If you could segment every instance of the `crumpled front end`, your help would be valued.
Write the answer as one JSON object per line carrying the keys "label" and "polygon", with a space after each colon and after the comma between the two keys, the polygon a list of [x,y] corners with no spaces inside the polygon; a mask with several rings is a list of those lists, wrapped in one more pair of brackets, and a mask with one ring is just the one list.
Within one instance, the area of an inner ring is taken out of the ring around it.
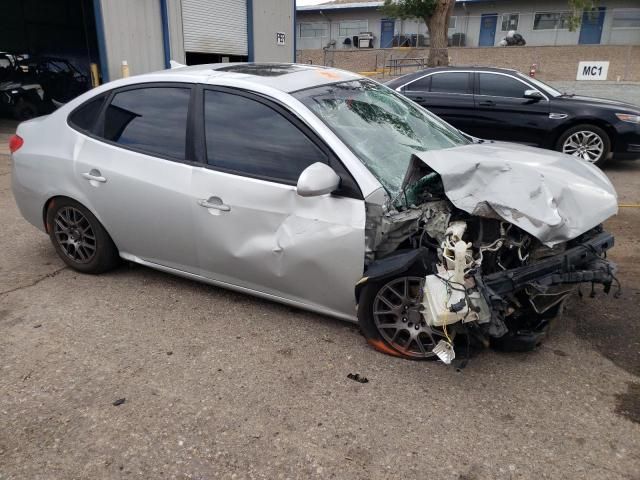
{"label": "crumpled front end", "polygon": [[615,245],[613,236],[602,229],[601,223],[617,211],[616,192],[600,170],[580,161],[567,167],[557,162],[577,162],[572,158],[533,149],[495,145],[480,152],[464,147],[425,153],[413,157],[400,193],[381,210],[370,209],[367,219],[367,268],[363,279],[356,288],[356,298],[367,284],[382,291],[388,286],[394,294],[398,290],[394,283],[399,276],[422,276],[419,289],[407,290],[402,306],[398,311],[392,298],[387,298],[389,307],[377,296],[378,305],[371,313],[383,338],[404,356],[424,358],[435,355],[448,364],[455,356],[456,336],[511,350],[528,350],[536,347],[547,333],[549,323],[561,310],[565,300],[584,283],[593,290],[599,284],[607,294],[614,284],[618,289],[615,264],[606,258],[606,252]]}

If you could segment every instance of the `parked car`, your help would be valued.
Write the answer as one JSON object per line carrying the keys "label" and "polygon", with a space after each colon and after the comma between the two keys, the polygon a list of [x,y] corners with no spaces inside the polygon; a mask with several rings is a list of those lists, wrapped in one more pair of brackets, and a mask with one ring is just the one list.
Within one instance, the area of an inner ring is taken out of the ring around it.
{"label": "parked car", "polygon": [[389,87],[399,92],[428,109],[465,133],[479,138],[515,142],[556,150],[578,157],[601,166],[610,158],[640,158],[640,107],[616,101],[563,93],[544,83],[514,70],[482,67],[446,67],[426,69],[397,78],[387,83]]}
{"label": "parked car", "polygon": [[44,91],[41,85],[27,78],[26,71],[22,68],[21,63],[26,56],[10,54],[5,52],[0,52],[0,112],[10,115],[19,120],[24,120],[35,117],[39,114],[39,107],[44,101]]}
{"label": "parked car", "polygon": [[18,120],[26,120],[34,117],[52,112],[60,105],[88,90],[91,86],[87,76],[78,70],[75,66],[65,59],[49,57],[29,57],[25,55],[13,55],[0,52],[0,110],[11,115]]}
{"label": "parked car", "polygon": [[84,94],[49,115],[21,123],[11,140],[13,193],[21,213],[31,223],[48,234],[61,259],[80,273],[101,273],[113,268],[123,259],[182,276],[359,323],[368,341],[379,350],[406,358],[453,358],[455,338],[472,338],[515,350],[537,346],[574,286],[582,282],[602,284],[607,292],[615,280],[615,266],[604,257],[614,238],[599,225],[617,211],[616,193],[605,175],[589,163],[572,161],[564,154],[510,144],[478,144],[416,104],[376,82],[352,73],[307,65],[219,64],[180,68],[114,81]]}

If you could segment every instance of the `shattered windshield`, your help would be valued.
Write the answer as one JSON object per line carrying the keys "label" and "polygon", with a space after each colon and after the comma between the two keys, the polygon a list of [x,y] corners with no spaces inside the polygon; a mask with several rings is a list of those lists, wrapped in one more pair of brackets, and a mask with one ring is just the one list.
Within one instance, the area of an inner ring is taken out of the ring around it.
{"label": "shattered windshield", "polygon": [[366,79],[322,86],[297,92],[293,95],[306,105],[353,151],[376,177],[391,195],[396,195],[400,190],[407,169],[413,153],[450,148],[471,143],[461,133],[425,110],[386,87]]}

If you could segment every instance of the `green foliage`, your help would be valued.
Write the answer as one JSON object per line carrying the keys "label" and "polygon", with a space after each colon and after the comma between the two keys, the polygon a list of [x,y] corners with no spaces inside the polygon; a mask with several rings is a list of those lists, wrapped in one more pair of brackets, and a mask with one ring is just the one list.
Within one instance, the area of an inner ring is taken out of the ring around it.
{"label": "green foliage", "polygon": [[437,0],[399,0],[395,2],[391,0],[385,0],[384,4],[380,9],[384,15],[393,18],[399,18],[403,19],[408,18],[421,18],[430,17],[434,12]]}
{"label": "green foliage", "polygon": [[584,10],[591,10],[597,7],[598,0],[568,0],[568,4],[571,11],[571,17],[569,20],[569,31],[575,31],[580,27]]}

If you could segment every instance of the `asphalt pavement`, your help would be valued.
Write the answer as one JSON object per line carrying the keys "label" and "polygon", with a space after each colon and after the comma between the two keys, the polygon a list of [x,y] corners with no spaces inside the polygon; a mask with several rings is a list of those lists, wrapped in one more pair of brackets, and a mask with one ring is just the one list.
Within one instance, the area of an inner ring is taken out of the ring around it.
{"label": "asphalt pavement", "polygon": [[[354,325],[131,265],[100,276],[81,275],[63,266],[46,236],[21,219],[10,191],[10,157],[0,154],[0,353],[0,479],[52,479],[149,478],[190,479],[238,478],[441,479],[640,479],[640,332],[637,321],[640,302],[640,208],[625,207],[605,226],[617,236],[610,257],[619,264],[623,291],[620,300],[600,293],[594,298],[576,298],[545,344],[533,353],[504,354],[488,350],[478,353],[461,372],[437,362],[411,362],[372,351]],[[618,190],[621,204],[640,204],[640,165],[640,161],[613,163],[606,171]],[[369,383],[360,383],[346,377],[352,372],[367,377]]]}

